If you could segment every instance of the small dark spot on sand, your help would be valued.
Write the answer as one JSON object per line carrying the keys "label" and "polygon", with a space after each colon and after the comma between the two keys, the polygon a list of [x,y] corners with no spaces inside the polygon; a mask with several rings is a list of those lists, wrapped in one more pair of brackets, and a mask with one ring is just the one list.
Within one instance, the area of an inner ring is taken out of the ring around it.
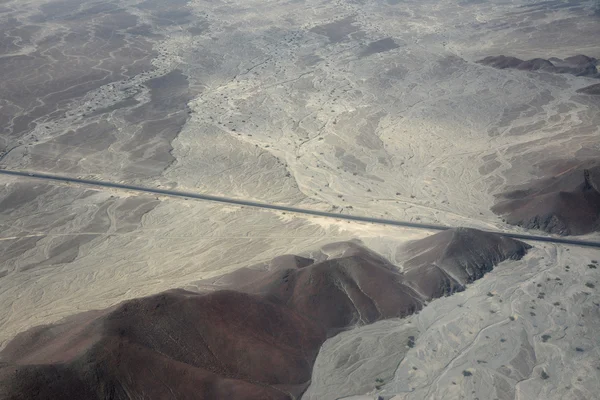
{"label": "small dark spot on sand", "polygon": [[541,336],[543,342],[547,342],[551,337],[551,335],[545,334],[543,336],[542,334],[542,338]]}

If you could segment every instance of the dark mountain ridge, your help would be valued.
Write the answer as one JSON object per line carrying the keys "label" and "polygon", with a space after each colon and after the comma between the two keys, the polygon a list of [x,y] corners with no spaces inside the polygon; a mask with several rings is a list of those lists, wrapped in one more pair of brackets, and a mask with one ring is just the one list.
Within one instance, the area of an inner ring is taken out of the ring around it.
{"label": "dark mountain ridge", "polygon": [[298,399],[310,382],[312,367],[320,347],[326,339],[342,330],[388,318],[408,316],[423,308],[428,301],[464,289],[465,285],[481,277],[503,260],[521,258],[530,247],[524,243],[495,234],[468,229],[456,229],[439,233],[409,244],[405,250],[408,257],[404,273],[379,255],[356,243],[346,242],[325,246],[319,254],[320,261],[291,255],[278,257],[262,265],[241,269],[218,278],[201,282],[201,293],[177,289],[144,298],[130,300],[108,309],[79,314],[52,325],[37,327],[18,335],[0,354],[0,399],[126,399],[137,398],[160,399]]}

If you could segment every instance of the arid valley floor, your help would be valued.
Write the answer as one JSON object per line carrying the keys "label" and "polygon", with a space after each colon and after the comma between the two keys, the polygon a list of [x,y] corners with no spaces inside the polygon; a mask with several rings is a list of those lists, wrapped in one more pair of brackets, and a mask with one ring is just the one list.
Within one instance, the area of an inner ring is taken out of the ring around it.
{"label": "arid valley floor", "polygon": [[[600,244],[600,4],[591,0],[406,0],[217,0],[0,0],[0,399],[466,399],[597,399],[600,387],[600,248],[511,239],[501,233],[570,237]],[[198,193],[304,209],[452,227],[441,232],[227,204],[69,182],[71,178]],[[40,172],[65,177],[63,182],[26,175]],[[23,171],[25,176],[5,175],[2,170]]]}

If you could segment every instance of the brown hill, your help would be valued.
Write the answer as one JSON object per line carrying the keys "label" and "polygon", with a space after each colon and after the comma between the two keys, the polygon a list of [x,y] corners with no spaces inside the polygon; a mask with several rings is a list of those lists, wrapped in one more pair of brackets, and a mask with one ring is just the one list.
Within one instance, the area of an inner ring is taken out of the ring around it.
{"label": "brown hill", "polygon": [[2,369],[3,385],[8,391],[1,399],[120,399],[143,398],[145,393],[153,399],[171,398],[192,399],[289,399],[302,392],[310,378],[313,361],[325,336],[324,330],[315,323],[285,307],[270,302],[258,296],[224,290],[206,294],[199,294],[177,290],[126,302],[106,312],[74,319],[67,324],[38,328],[17,337],[3,352],[3,358],[9,359],[13,366]]}
{"label": "brown hill", "polygon": [[539,229],[551,233],[563,235],[580,235],[600,230],[600,167],[592,164],[574,167],[554,177],[539,179],[522,188],[498,195],[500,201],[491,209],[497,214],[504,215],[508,223],[531,229]]}
{"label": "brown hill", "polygon": [[308,385],[314,361],[321,345],[327,338],[341,330],[387,318],[406,316],[422,308],[426,301],[463,289],[465,284],[478,278],[502,260],[521,257],[528,247],[523,243],[496,235],[472,230],[460,229],[440,233],[410,244],[406,250],[409,257],[404,274],[380,256],[353,242],[329,245],[316,255],[320,261],[296,256],[283,256],[261,265],[241,269],[225,276],[201,283],[205,293],[174,290],[153,296],[128,301],[109,309],[80,314],[53,325],[34,328],[17,336],[0,354],[0,399],[125,399],[136,398],[159,399],[297,399]]}
{"label": "brown hill", "polygon": [[568,57],[563,60],[565,63],[576,66],[581,66],[596,65],[598,61],[597,59],[580,54],[574,56]]}

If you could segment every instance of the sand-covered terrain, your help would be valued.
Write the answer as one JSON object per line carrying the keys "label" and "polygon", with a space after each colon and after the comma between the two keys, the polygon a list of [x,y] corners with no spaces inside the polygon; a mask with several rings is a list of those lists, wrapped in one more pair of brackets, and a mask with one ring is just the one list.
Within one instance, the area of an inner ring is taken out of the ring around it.
{"label": "sand-covered terrain", "polygon": [[555,399],[595,399],[597,395],[600,366],[597,353],[600,318],[598,311],[599,298],[597,289],[598,273],[591,261],[598,256],[598,251],[540,245],[531,249],[523,260],[503,263],[463,292],[431,302],[417,315],[405,320],[380,322],[343,333],[325,342],[316,362],[311,386],[303,398],[316,399],[377,399],[378,395],[386,399]]}
{"label": "sand-covered terrain", "polygon": [[[49,173],[62,176],[201,193],[330,212],[504,232],[569,235],[600,242],[597,170],[600,157],[600,98],[598,92],[600,9],[596,1],[468,1],[432,0],[298,1],[108,0],[4,0],[0,4],[0,169]],[[597,276],[598,249],[536,242],[522,260],[505,261],[492,271],[456,273],[468,261],[494,252],[475,236],[451,255],[461,262],[446,262],[448,254],[433,244],[414,249],[409,243],[429,237],[434,232],[163,196],[126,190],[0,174],[0,351],[19,333],[93,310],[108,310],[123,302],[173,290],[186,290],[196,296],[240,269],[255,279],[275,257],[289,253],[324,263],[323,245],[356,239],[412,281],[408,287],[425,300],[419,313],[402,319],[371,318],[326,340],[315,358],[304,398],[497,399],[595,399],[600,389]],[[326,298],[321,303],[337,308],[341,299]]]}

